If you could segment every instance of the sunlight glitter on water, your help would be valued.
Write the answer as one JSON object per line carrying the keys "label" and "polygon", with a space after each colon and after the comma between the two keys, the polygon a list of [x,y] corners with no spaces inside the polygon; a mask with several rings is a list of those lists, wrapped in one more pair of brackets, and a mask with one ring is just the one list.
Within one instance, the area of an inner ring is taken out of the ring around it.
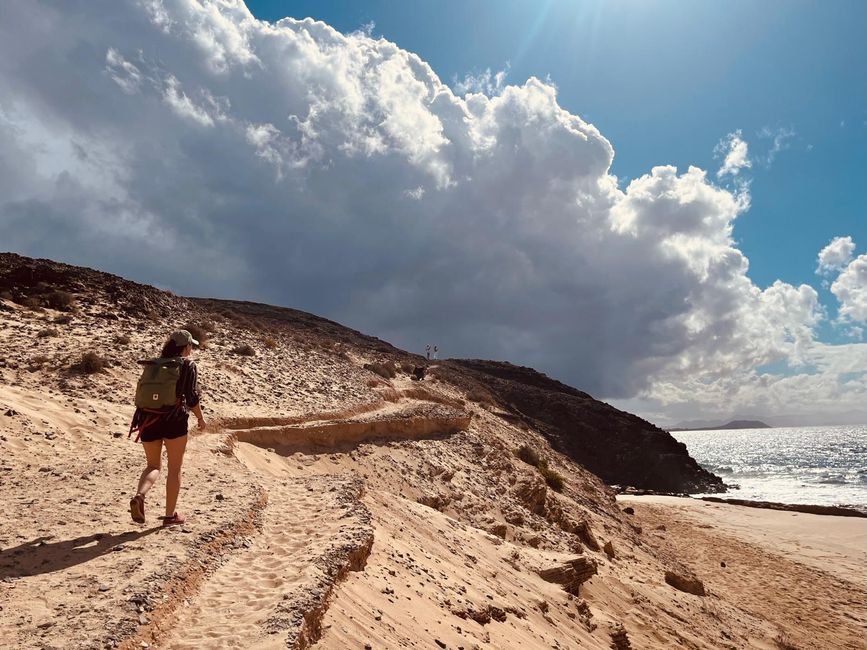
{"label": "sunlight glitter on water", "polygon": [[705,468],[721,477],[727,485],[739,485],[738,489],[730,489],[729,496],[736,498],[798,504],[867,506],[867,425],[849,426],[691,431],[671,432],[676,439],[685,443],[690,454]]}

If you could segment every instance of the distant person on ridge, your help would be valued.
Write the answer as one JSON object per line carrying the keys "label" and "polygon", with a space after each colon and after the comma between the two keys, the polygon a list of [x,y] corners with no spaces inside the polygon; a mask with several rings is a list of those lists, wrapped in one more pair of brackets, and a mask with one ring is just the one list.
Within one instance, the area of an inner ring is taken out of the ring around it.
{"label": "distant person on ridge", "polygon": [[426,356],[427,360],[430,360],[431,356],[431,347],[430,345],[426,345]]}
{"label": "distant person on ridge", "polygon": [[199,431],[207,427],[201,411],[195,362],[188,358],[197,342],[187,329],[174,332],[164,344],[159,358],[139,362],[146,367],[136,389],[136,409],[129,432],[137,431],[136,443],[140,439],[144,448],[147,465],[140,477],[136,494],[130,501],[130,512],[134,522],[145,523],[145,496],[157,480],[161,467],[162,448],[165,444],[168,464],[164,526],[184,523],[185,517],[176,511],[181,481],[181,471],[187,440],[189,410],[193,411],[197,418]]}
{"label": "distant person on ridge", "polygon": [[438,346],[434,345],[433,350],[433,360],[437,360],[438,356]]}

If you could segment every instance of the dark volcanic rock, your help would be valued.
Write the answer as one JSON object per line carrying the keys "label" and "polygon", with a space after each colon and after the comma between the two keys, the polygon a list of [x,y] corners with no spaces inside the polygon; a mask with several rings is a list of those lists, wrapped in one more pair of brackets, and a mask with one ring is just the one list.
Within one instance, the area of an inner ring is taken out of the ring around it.
{"label": "dark volcanic rock", "polygon": [[[608,483],[666,492],[721,492],[725,490],[721,479],[703,469],[687,452],[685,445],[675,440],[669,433],[634,415],[621,411],[578,390],[554,380],[535,370],[506,363],[480,360],[454,360],[445,363],[456,370],[469,371],[490,390],[503,409],[512,412],[526,423],[542,432],[554,448],[566,454]],[[459,377],[449,376],[450,380],[460,381]]]}

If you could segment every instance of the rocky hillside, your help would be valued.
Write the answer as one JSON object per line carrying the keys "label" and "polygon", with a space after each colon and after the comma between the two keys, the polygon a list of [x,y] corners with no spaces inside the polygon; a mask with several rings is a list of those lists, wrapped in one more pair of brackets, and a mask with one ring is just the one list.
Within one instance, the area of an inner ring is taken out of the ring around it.
{"label": "rocky hillside", "polygon": [[[668,492],[709,492],[725,490],[721,479],[699,467],[681,444],[668,433],[635,416],[616,409],[532,369],[477,359],[439,362],[435,375],[462,389],[504,420],[540,431],[552,446],[612,485]],[[296,310],[240,301],[182,298],[102,272],[8,254],[0,254],[0,295],[22,306],[78,312],[94,318],[124,322],[182,322],[197,328],[205,336],[221,322],[231,331],[239,331],[238,346],[274,339],[274,335],[289,336],[294,347],[344,351],[351,348],[400,369],[403,374],[412,366],[425,363],[422,358],[318,316]],[[293,400],[286,387],[274,387],[272,394],[250,395],[246,400],[279,409]],[[237,382],[224,375],[207,382],[214,387],[211,397],[232,391]],[[334,364],[326,364],[323,382]]]}
{"label": "rocky hillside", "polygon": [[[730,544],[722,557],[711,543],[685,560],[689,544],[668,540],[665,524],[641,524],[639,508],[621,508],[609,483],[674,490],[719,487],[718,479],[701,472],[680,446],[653,426],[531,370],[482,360],[434,363],[423,383],[410,378],[421,358],[309,313],[248,303],[184,298],[94,271],[3,253],[0,262],[0,625],[4,646],[19,648],[335,648],[595,648],[771,648],[782,626],[828,647],[845,647],[860,634],[854,622],[840,619],[824,604],[858,595],[817,575],[802,579],[810,594],[766,590],[748,606],[717,589],[739,589],[751,578],[730,568],[748,549]],[[145,461],[141,449],[126,438],[139,359],[155,355],[168,332],[185,325],[206,342],[195,354],[209,429],[189,436],[179,508],[190,517],[182,527],[159,528],[164,478],[147,496],[147,524],[130,523],[127,505]]]}
{"label": "rocky hillside", "polygon": [[644,489],[671,492],[712,492],[725,490],[721,479],[700,467],[688,454],[685,445],[677,441],[667,432],[636,416],[619,410],[584,393],[550,378],[530,368],[514,366],[508,363],[477,360],[457,360],[449,364],[469,374],[485,386],[499,406],[506,412],[503,417],[540,431],[553,447],[588,469],[607,483]]}

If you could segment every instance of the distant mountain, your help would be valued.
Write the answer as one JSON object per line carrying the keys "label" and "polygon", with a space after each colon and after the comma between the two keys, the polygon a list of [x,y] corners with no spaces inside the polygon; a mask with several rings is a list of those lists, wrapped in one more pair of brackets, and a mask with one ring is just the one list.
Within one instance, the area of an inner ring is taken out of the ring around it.
{"label": "distant mountain", "polygon": [[[867,411],[861,410],[850,410],[832,414],[794,414],[772,415],[742,415],[738,414],[729,418],[727,424],[720,424],[723,419],[711,420],[698,419],[677,422],[673,427],[662,427],[669,431],[749,428],[772,427],[830,426],[861,425],[867,425]],[[741,426],[740,422],[758,422],[747,426]],[[738,426],[729,426],[737,423]]]}
{"label": "distant mountain", "polygon": [[722,430],[748,429],[767,428],[771,428],[771,426],[759,420],[733,420],[725,424],[687,428],[673,428],[669,431]]}

